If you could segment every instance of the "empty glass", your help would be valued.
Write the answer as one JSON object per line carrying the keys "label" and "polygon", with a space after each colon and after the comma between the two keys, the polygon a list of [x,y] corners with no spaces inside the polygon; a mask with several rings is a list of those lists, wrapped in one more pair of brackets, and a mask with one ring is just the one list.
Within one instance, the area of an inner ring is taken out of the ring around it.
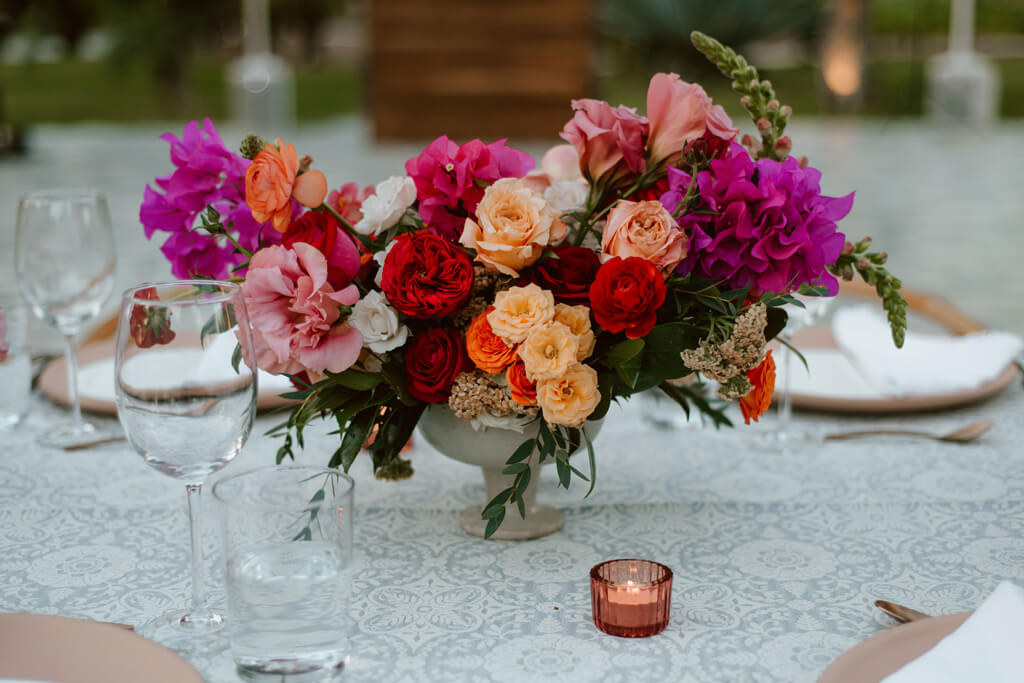
{"label": "empty glass", "polygon": [[142,285],[126,292],[122,299],[116,344],[115,381],[118,414],[129,442],[151,467],[186,482],[192,551],[192,604],[188,609],[175,611],[141,627],[142,634],[180,651],[191,651],[194,638],[220,629],[224,617],[208,608],[202,577],[200,534],[200,498],[203,481],[237,456],[249,436],[256,410],[257,374],[241,358],[254,358],[251,334],[240,288],[231,282],[187,281],[153,285]]}
{"label": "empty glass", "polygon": [[35,316],[58,328],[64,336],[69,399],[72,409],[72,421],[40,436],[40,444],[58,448],[95,440],[99,434],[96,427],[82,420],[78,396],[76,338],[85,322],[97,316],[114,289],[115,253],[108,207],[104,196],[92,190],[46,190],[28,194],[20,201],[17,219],[15,246],[15,267],[20,290]]}
{"label": "empty glass", "polygon": [[28,409],[31,384],[31,362],[28,343],[29,331],[28,313],[20,299],[0,294],[0,346],[6,347],[6,351],[0,350],[0,431],[16,426],[22,420]]}
{"label": "empty glass", "polygon": [[231,648],[239,675],[245,680],[272,681],[329,681],[340,675],[348,654],[347,633],[353,538],[353,479],[336,469],[301,466],[268,466],[226,477],[215,484],[212,491],[221,511],[227,581]]}

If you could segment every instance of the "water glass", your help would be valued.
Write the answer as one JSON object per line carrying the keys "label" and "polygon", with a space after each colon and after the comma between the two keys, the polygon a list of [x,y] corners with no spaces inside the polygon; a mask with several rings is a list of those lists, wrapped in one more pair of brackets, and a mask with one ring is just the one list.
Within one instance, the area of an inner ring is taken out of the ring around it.
{"label": "water glass", "polygon": [[28,410],[31,384],[31,362],[29,350],[29,314],[19,298],[0,295],[0,310],[4,320],[5,331],[3,336],[6,341],[7,349],[5,357],[0,363],[0,430],[12,428],[22,420]]}
{"label": "water glass", "polygon": [[336,469],[302,466],[267,466],[227,477],[214,484],[213,493],[221,512],[227,580],[228,622],[232,653],[240,676],[247,681],[330,681],[340,676],[348,653],[347,631],[353,545],[353,479]]}

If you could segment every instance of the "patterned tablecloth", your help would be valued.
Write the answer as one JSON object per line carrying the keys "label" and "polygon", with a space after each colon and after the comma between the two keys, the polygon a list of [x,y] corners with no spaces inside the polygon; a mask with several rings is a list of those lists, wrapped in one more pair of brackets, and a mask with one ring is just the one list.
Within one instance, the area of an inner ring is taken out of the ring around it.
{"label": "patterned tablecloth", "polygon": [[[553,470],[543,476],[541,498],[565,508],[565,528],[548,538],[518,543],[489,542],[467,536],[456,525],[455,510],[485,496],[479,471],[439,455],[418,441],[412,457],[418,472],[411,481],[395,484],[373,481],[367,462],[356,462],[359,554],[352,607],[353,632],[347,681],[813,681],[842,651],[891,624],[870,603],[882,597],[937,614],[972,609],[1003,579],[1024,580],[1024,465],[1021,390],[1016,386],[984,405],[922,417],[889,418],[882,423],[945,430],[978,418],[996,420],[995,428],[971,446],[899,440],[836,442],[777,453],[758,446],[749,427],[718,433],[697,427],[658,431],[645,421],[653,402],[639,399],[613,415],[598,440],[599,485],[588,500],[581,486],[559,491]],[[33,439],[63,413],[35,397],[31,417],[19,430],[0,434],[0,609],[139,623],[187,600],[187,532],[182,485],[146,467],[123,443],[76,454],[41,450]],[[637,556],[660,560],[675,571],[671,622],[663,635],[632,641],[603,635],[591,624],[588,569],[603,559]],[[272,461],[277,441],[256,435],[227,472]],[[237,681],[227,653],[196,654],[198,665],[212,682]],[[205,538],[214,600],[222,600],[223,573],[212,514]],[[878,420],[823,416],[797,418],[797,427],[821,430],[862,427]],[[305,458],[322,463],[330,456],[332,436],[308,437]]]}

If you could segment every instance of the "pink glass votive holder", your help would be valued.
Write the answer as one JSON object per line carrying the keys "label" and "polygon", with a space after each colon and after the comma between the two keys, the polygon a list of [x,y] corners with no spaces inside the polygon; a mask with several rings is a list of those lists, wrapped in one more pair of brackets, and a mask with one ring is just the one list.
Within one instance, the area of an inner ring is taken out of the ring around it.
{"label": "pink glass votive holder", "polygon": [[599,630],[612,635],[626,637],[644,637],[654,635],[664,630],[669,622],[672,580],[673,576],[672,570],[664,565],[649,560],[633,559],[615,559],[595,565],[590,571],[593,618],[595,625]]}

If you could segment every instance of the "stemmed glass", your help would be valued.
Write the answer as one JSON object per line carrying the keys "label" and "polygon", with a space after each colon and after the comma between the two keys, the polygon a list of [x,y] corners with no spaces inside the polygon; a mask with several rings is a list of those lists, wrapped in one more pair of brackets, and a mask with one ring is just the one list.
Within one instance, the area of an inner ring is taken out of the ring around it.
{"label": "stemmed glass", "polygon": [[[792,383],[793,367],[799,360],[788,346],[783,345],[781,362],[782,368],[782,381],[779,389],[782,394],[782,402],[778,410],[778,420],[770,438],[782,448],[795,442],[813,440],[813,434],[792,430]],[[784,341],[792,343],[793,337],[798,330],[820,323],[825,317],[835,298],[794,294],[793,297],[804,306],[789,304],[784,307],[789,317],[783,336]]]}
{"label": "stemmed glass", "polygon": [[58,328],[64,336],[69,399],[72,409],[72,421],[40,436],[41,445],[59,448],[95,440],[99,433],[96,427],[82,420],[78,391],[76,339],[84,323],[97,315],[113,291],[115,268],[115,252],[108,206],[105,198],[94,190],[46,190],[28,194],[21,199],[18,210],[15,249],[15,264],[18,282],[23,296],[37,317]]}
{"label": "stemmed glass", "polygon": [[233,283],[209,281],[184,281],[134,287],[123,295],[116,341],[115,384],[118,414],[128,440],[149,466],[186,483],[191,542],[192,603],[189,609],[174,611],[143,626],[142,634],[180,651],[191,651],[196,638],[221,629],[223,617],[208,607],[202,576],[200,497],[204,481],[238,455],[249,435],[256,411],[257,373],[241,359],[254,359],[251,334],[240,288]]}

